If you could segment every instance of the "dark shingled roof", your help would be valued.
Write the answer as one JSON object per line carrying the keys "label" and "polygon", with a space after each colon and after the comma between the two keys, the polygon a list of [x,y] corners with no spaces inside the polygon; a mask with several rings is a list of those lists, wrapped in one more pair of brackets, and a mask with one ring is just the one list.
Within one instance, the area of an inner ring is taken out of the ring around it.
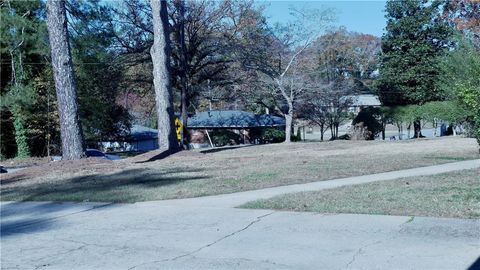
{"label": "dark shingled roof", "polygon": [[136,141],[154,139],[158,138],[158,130],[139,125],[132,125],[130,132],[131,137]]}
{"label": "dark shingled roof", "polygon": [[243,128],[264,127],[285,126],[285,121],[283,118],[271,115],[257,115],[251,112],[227,110],[224,111],[216,110],[214,111],[207,111],[198,113],[192,117],[188,118],[187,125],[188,128]]}

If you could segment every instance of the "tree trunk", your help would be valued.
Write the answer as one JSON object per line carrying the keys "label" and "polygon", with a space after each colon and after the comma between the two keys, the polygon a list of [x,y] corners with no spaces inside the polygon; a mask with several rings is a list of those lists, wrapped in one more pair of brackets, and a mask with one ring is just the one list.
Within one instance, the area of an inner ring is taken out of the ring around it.
{"label": "tree trunk", "polygon": [[324,139],[324,125],[322,125],[324,124],[320,125],[321,139],[322,142]]}
{"label": "tree trunk", "polygon": [[414,138],[419,138],[423,137],[422,133],[421,132],[421,126],[420,119],[418,119],[414,121]]}
{"label": "tree trunk", "polygon": [[290,143],[291,141],[291,133],[293,118],[291,114],[286,114],[285,117],[286,122],[285,131],[285,143]]}
{"label": "tree trunk", "polygon": [[185,41],[185,27],[184,23],[185,17],[185,0],[177,0],[176,3],[179,14],[178,33],[179,33],[178,37],[179,51],[180,66],[181,94],[181,120],[183,127],[181,133],[181,143],[182,147],[187,140],[186,132],[188,115],[187,114],[187,95],[188,91],[187,74],[186,52]]}
{"label": "tree trunk", "polygon": [[68,36],[67,21],[65,7],[65,2],[62,0],[49,0],[46,5],[47,13],[47,22],[51,51],[52,60],[60,121],[60,126],[62,145],[62,159],[68,160],[79,159],[85,156],[84,150],[85,150],[84,140],[78,114],[78,109],[76,87]]}
{"label": "tree trunk", "polygon": [[170,80],[170,52],[167,5],[166,0],[150,0],[153,18],[154,42],[150,52],[152,57],[153,67],[154,87],[155,91],[158,126],[158,134],[159,148],[168,151],[178,151],[178,145],[175,131],[173,101]]}
{"label": "tree trunk", "polygon": [[291,136],[293,120],[293,104],[292,102],[288,102],[288,113],[286,114],[285,115],[286,124],[285,129],[285,143],[290,143],[291,141]]}
{"label": "tree trunk", "polygon": [[382,135],[382,140],[385,140],[386,138],[386,124],[382,124],[382,133],[381,131]]}

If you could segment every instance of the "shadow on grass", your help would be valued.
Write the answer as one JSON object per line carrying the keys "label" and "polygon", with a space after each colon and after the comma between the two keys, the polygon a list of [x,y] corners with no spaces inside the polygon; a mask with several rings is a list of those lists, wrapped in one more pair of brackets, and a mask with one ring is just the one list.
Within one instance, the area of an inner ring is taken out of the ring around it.
{"label": "shadow on grass", "polygon": [[196,173],[203,171],[202,169],[178,167],[162,171],[145,168],[129,169],[110,174],[95,174],[75,177],[54,183],[38,183],[25,186],[21,186],[10,188],[5,188],[1,193],[3,200],[28,201],[79,201],[114,202],[134,202],[136,197],[134,188],[131,192],[121,192],[120,189],[127,187],[138,187],[139,189],[152,188],[158,188],[164,186],[176,184],[184,181],[197,180],[208,178],[207,176],[200,176]]}
{"label": "shadow on grass", "polygon": [[240,145],[230,146],[218,147],[205,150],[200,151],[200,153],[206,154],[211,153],[221,152],[222,151],[233,150],[248,147],[257,146],[259,145],[249,144],[247,145]]}
{"label": "shadow on grass", "polygon": [[163,159],[173,154],[178,152],[179,151],[174,151],[167,150],[163,151],[158,154],[151,157],[146,160],[140,161],[135,162],[137,163],[145,163],[152,162],[158,160]]}
{"label": "shadow on grass", "polygon": [[10,184],[27,179],[27,175],[22,173],[20,173],[20,174],[6,178],[7,179],[1,179],[1,184],[4,185]]}

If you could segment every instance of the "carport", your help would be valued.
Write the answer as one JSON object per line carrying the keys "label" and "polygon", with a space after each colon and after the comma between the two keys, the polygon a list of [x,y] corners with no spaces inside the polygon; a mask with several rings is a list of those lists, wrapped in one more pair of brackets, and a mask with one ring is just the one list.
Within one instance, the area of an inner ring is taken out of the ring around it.
{"label": "carport", "polygon": [[189,131],[204,130],[209,142],[210,146],[214,147],[208,130],[223,130],[221,129],[235,130],[239,132],[243,139],[243,144],[250,140],[248,133],[249,134],[251,130],[266,128],[280,128],[285,126],[285,122],[284,118],[268,114],[262,114],[260,115],[250,112],[235,110],[212,110],[198,113],[192,117],[188,118],[187,124],[187,128]]}

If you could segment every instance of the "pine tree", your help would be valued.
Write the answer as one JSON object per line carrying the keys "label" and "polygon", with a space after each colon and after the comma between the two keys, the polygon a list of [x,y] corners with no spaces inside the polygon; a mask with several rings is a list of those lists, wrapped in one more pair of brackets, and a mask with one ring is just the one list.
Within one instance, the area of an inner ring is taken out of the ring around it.
{"label": "pine tree", "polygon": [[[438,66],[441,56],[443,56],[450,46],[451,29],[444,21],[439,19],[441,1],[409,0],[401,1],[391,0],[386,3],[387,21],[386,33],[382,36],[382,50],[380,74],[377,84],[378,93],[383,104],[388,106],[395,105],[421,104],[431,101],[444,100],[445,94],[435,85],[439,72]],[[415,127],[415,137],[420,137],[420,123],[416,120]]]}
{"label": "pine tree", "polygon": [[[23,158],[30,155],[29,138],[29,128],[27,122],[26,111],[36,102],[35,93],[31,83],[32,79],[41,69],[41,65],[37,65],[44,54],[42,39],[44,32],[44,25],[41,21],[39,13],[41,9],[41,5],[40,1],[6,1],[1,4],[0,15],[2,23],[0,25],[0,52],[2,60],[2,70],[1,91],[1,108],[3,112],[9,111],[8,115],[12,114],[15,141],[16,147],[16,157]],[[7,149],[11,148],[2,142],[2,154],[6,157],[10,156]],[[8,130],[2,130],[2,136],[7,135]]]}
{"label": "pine tree", "polygon": [[72,60],[68,36],[67,22],[65,6],[65,1],[49,0],[47,3],[47,21],[52,57],[52,62],[54,73],[55,85],[57,96],[60,121],[63,159],[70,160],[84,158],[84,144],[83,135],[78,116],[78,109],[76,88]]}

